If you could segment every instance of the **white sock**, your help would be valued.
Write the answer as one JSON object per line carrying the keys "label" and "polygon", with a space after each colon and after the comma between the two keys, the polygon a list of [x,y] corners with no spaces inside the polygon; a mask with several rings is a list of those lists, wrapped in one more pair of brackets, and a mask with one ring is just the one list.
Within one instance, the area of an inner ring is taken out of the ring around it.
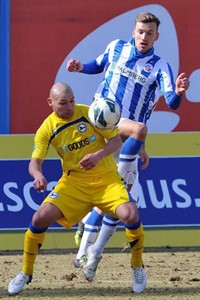
{"label": "white sock", "polygon": [[103,217],[101,213],[100,213],[94,209],[93,209],[90,215],[87,219],[85,223],[83,236],[82,237],[78,253],[77,254],[76,259],[80,259],[83,255],[87,255],[87,248],[91,245],[93,244],[96,239],[98,232],[99,228],[101,225]]}
{"label": "white sock", "polygon": [[133,185],[138,172],[138,156],[135,156],[135,160],[126,162],[122,161],[119,161],[118,167],[118,171],[124,180],[127,185]]}
{"label": "white sock", "polygon": [[116,219],[111,220],[109,217],[109,220],[105,214],[103,221],[102,226],[99,232],[99,234],[96,241],[95,242],[92,247],[92,252],[95,256],[100,257],[102,254],[106,245],[113,235],[116,230],[119,221],[120,220]]}
{"label": "white sock", "polygon": [[78,252],[76,256],[76,259],[80,259],[83,255],[87,256],[87,248],[92,244],[95,242],[98,232],[99,231],[91,232],[91,231],[89,232],[84,230],[84,231],[81,241],[80,246]]}

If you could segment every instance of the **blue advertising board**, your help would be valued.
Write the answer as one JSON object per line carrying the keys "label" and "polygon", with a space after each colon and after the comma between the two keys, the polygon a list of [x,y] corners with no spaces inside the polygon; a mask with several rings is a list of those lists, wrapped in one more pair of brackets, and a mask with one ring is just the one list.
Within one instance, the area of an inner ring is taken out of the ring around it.
{"label": "blue advertising board", "polygon": [[165,158],[161,158],[151,158],[149,167],[144,171],[140,171],[140,189],[138,205],[142,221],[145,226],[155,227],[168,226],[200,226],[200,179],[199,175],[200,165],[200,157],[173,157]]}
{"label": "blue advertising board", "polygon": [[[33,214],[38,208],[46,196],[53,188],[62,174],[60,163],[59,159],[52,159],[50,160],[46,159],[43,164],[43,170],[46,178],[48,182],[47,191],[43,192],[38,192],[34,190],[33,183],[33,178],[29,175],[28,171],[28,167],[30,160],[0,160],[0,167],[1,171],[0,178],[0,230],[17,229],[23,229],[28,227],[31,220]],[[54,224],[58,227],[60,225]]]}
{"label": "blue advertising board", "polygon": [[[145,227],[159,227],[182,226],[200,226],[200,183],[199,179],[200,161],[200,157],[161,157],[159,158],[151,158],[149,167],[145,170],[140,172],[139,185],[139,195],[138,206],[142,221]],[[25,229],[29,226],[32,216],[48,193],[52,190],[62,173],[59,159],[46,159],[43,165],[43,170],[48,182],[47,191],[38,193],[34,190],[33,183],[33,178],[29,175],[28,170],[29,160],[0,160],[0,230],[16,230]],[[57,224],[53,224],[51,228],[62,228]]]}

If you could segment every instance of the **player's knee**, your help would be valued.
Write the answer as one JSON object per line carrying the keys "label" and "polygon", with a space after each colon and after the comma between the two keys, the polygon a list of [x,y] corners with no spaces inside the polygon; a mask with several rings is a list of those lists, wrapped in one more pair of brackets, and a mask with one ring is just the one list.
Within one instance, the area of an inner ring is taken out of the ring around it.
{"label": "player's knee", "polygon": [[33,216],[32,221],[32,225],[37,228],[44,228],[48,226],[49,226],[49,225],[45,217],[46,216],[43,216],[38,210]]}
{"label": "player's knee", "polygon": [[139,219],[136,215],[130,216],[132,215],[129,215],[122,219],[121,221],[126,225],[131,225],[137,223]]}
{"label": "player's knee", "polygon": [[35,213],[32,219],[32,225],[35,227],[40,228],[42,224],[42,220],[41,219],[38,215],[39,214]]}
{"label": "player's knee", "polygon": [[133,128],[132,132],[132,136],[135,137],[140,140],[144,141],[146,137],[147,133],[147,127],[144,123],[138,122],[137,122]]}
{"label": "player's knee", "polygon": [[137,210],[136,206],[132,203],[121,204],[117,209],[116,212],[122,223],[129,225],[133,224],[138,222],[139,218],[138,210]]}

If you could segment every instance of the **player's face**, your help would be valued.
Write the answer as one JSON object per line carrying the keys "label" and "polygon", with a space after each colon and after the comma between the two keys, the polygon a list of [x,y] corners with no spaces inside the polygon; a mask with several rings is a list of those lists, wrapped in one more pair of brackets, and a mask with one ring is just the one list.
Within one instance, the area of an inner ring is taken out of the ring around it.
{"label": "player's face", "polygon": [[158,31],[157,33],[157,28],[156,23],[152,22],[153,23],[145,23],[137,22],[135,28],[133,32],[133,36],[135,39],[135,45],[138,51],[142,52],[140,53],[145,53],[153,47],[154,42],[158,39],[159,35]]}
{"label": "player's face", "polygon": [[51,107],[52,107],[54,112],[61,118],[64,119],[68,119],[72,117],[74,112],[74,108],[75,102],[74,95],[70,92],[65,92],[61,93],[55,94],[54,95],[52,99],[48,98],[48,102]]}

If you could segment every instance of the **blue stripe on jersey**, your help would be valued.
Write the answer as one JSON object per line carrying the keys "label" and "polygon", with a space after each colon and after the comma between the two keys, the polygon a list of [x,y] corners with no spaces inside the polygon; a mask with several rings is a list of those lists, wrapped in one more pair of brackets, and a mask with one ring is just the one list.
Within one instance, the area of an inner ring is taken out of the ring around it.
{"label": "blue stripe on jersey", "polygon": [[131,120],[135,120],[140,121],[139,113],[137,118],[137,115],[136,115],[138,103],[137,101],[134,101],[134,95],[138,94],[139,93],[140,95],[142,87],[141,86],[139,83],[136,83],[134,87],[134,89],[132,95],[132,100],[129,107],[129,113],[130,111],[129,117]]}
{"label": "blue stripe on jersey", "polygon": [[123,89],[121,88],[122,86],[118,85],[118,87],[115,94],[116,94],[116,97],[117,101],[120,105],[120,107],[123,107],[121,99],[123,99],[124,95],[125,90],[126,92],[127,81],[128,83],[128,78],[122,78],[122,76],[120,76],[120,81],[123,82]]}
{"label": "blue stripe on jersey", "polygon": [[[116,100],[119,104],[122,109],[123,107],[122,100],[124,97],[125,92],[126,94],[126,88],[129,78],[124,76],[125,75],[121,75],[119,81],[122,84],[120,85],[119,83],[115,94],[116,98]],[[132,58],[134,50],[134,49],[132,46],[131,49],[128,60],[127,59],[126,65],[129,69],[133,69],[135,65],[136,61],[137,60],[133,60]],[[121,47],[121,52],[123,51],[123,47],[125,43],[124,41],[119,41],[119,43],[122,48]],[[134,90],[132,94],[133,95],[134,95]],[[131,97],[133,98],[133,96]],[[119,51],[118,52],[119,54]]]}
{"label": "blue stripe on jersey", "polygon": [[[123,42],[121,41],[117,41],[116,45],[119,45],[115,47],[116,51],[112,54],[113,58],[114,65],[112,63],[109,69],[108,75],[106,77],[105,84],[101,92],[104,98],[110,98],[110,93],[114,95],[113,96],[120,106],[121,108],[121,104],[119,100],[120,98],[121,100],[120,90],[118,89],[117,91],[111,89],[111,85],[110,84],[113,78],[114,67],[120,58],[122,50],[123,49],[120,44],[122,44],[117,42]],[[109,56],[112,55],[108,52],[107,56],[104,56],[102,62],[106,60],[105,59],[106,57],[109,61]],[[120,81],[121,83],[121,80]]]}
{"label": "blue stripe on jersey", "polygon": [[73,121],[62,126],[55,131],[51,137],[49,141],[49,144],[56,136],[57,135],[63,130],[75,124],[80,122],[84,122],[89,123],[89,122],[86,118],[82,116],[82,117]]}

